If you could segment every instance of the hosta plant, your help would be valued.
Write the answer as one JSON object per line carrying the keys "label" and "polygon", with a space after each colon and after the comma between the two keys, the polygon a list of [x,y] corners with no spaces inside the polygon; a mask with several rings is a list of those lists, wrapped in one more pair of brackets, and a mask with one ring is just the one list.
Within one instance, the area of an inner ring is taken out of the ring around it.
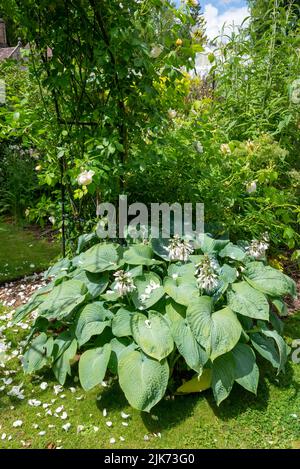
{"label": "hosta plant", "polygon": [[181,382],[182,377],[192,377],[192,386],[201,389],[201,378],[205,379],[212,391],[218,405],[228,396],[235,382],[252,393],[256,393],[259,379],[259,370],[256,360],[259,355],[270,362],[279,374],[284,368],[289,350],[282,337],[282,324],[280,317],[286,315],[285,295],[295,295],[295,283],[283,273],[266,265],[265,252],[267,248],[266,239],[235,245],[227,240],[216,240],[206,234],[197,242],[191,243],[176,236],[170,240],[152,240],[125,246],[101,241],[71,259],[63,259],[46,273],[51,282],[33,295],[30,302],[16,311],[15,322],[19,322],[26,316],[32,314],[34,319],[24,358],[25,373],[32,373],[50,365],[58,381],[64,385],[67,376],[78,372],[81,385],[87,391],[101,383],[107,374],[116,375],[127,399],[132,406],[147,412],[164,397],[167,387]]}

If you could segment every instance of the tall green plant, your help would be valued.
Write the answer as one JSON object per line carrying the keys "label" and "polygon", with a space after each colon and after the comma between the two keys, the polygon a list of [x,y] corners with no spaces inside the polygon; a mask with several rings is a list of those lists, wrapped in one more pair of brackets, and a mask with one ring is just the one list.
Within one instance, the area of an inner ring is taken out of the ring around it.
{"label": "tall green plant", "polygon": [[278,373],[284,369],[289,350],[282,337],[282,324],[279,317],[287,313],[283,298],[287,294],[295,295],[295,284],[289,277],[265,264],[266,240],[254,241],[249,244],[234,245],[227,240],[216,240],[205,234],[192,248],[190,243],[175,236],[170,241],[153,239],[151,243],[136,243],[123,248],[111,243],[97,243],[71,260],[65,259],[48,271],[51,283],[34,294],[29,303],[17,310],[14,321],[18,322],[35,310],[37,314],[32,326],[28,347],[24,357],[24,372],[32,373],[50,365],[58,381],[64,385],[68,375],[76,373],[76,368],[71,366],[76,356],[80,355],[78,369],[80,383],[86,391],[101,384],[107,372],[118,376],[120,385],[131,406],[147,412],[164,397],[170,378],[180,381],[182,371],[188,369],[197,374],[201,386],[201,378],[212,389],[218,405],[227,398],[235,382],[256,395],[259,378],[259,370],[255,355],[260,355],[274,366]]}

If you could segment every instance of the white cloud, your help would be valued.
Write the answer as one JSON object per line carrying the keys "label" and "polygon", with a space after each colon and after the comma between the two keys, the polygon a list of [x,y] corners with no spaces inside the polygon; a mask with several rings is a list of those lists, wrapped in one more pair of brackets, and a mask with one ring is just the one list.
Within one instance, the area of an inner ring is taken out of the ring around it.
{"label": "white cloud", "polygon": [[232,4],[236,4],[240,3],[240,0],[219,0],[219,2],[218,3],[222,5]]}
{"label": "white cloud", "polygon": [[218,9],[210,3],[205,6],[204,11],[204,17],[206,21],[206,32],[209,39],[212,39],[219,35],[224,24],[225,24],[225,28],[224,32],[228,34],[232,31],[233,25],[236,27],[240,25],[247,16],[249,16],[249,11],[247,7],[230,8],[221,14]]}

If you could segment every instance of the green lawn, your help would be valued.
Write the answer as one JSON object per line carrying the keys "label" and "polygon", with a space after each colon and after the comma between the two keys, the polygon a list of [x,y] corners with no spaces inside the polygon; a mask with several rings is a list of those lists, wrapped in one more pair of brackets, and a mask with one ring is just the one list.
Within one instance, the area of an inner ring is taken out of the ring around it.
{"label": "green lawn", "polygon": [[[152,415],[157,416],[158,420],[152,418],[151,415],[139,412],[130,408],[116,382],[106,389],[101,387],[87,394],[71,379],[62,394],[54,395],[53,387],[56,383],[50,372],[33,377],[23,376],[16,357],[5,365],[7,369],[14,367],[17,371],[17,375],[11,375],[14,381],[0,393],[0,448],[19,448],[25,445],[35,448],[44,448],[51,444],[65,448],[300,448],[300,364],[288,363],[285,375],[276,376],[272,369],[267,366],[263,367],[257,398],[236,385],[230,397],[218,409],[214,402],[210,391],[206,391],[202,395],[176,396],[174,400],[164,400],[152,410]],[[294,339],[300,337],[300,313],[286,321],[286,337],[289,343]],[[6,395],[7,391],[13,386],[24,382],[25,400],[20,400]],[[26,335],[27,331],[18,332],[15,326],[5,333],[15,346],[20,342],[20,335]],[[45,403],[51,403],[51,399],[57,399],[48,409],[37,407],[30,407],[27,401],[31,398],[37,399]],[[66,420],[44,413],[50,408],[54,414],[55,409],[61,405],[65,406],[58,415],[65,411],[69,414]],[[12,426],[13,422],[19,419],[23,420],[23,425],[17,429]],[[42,391],[38,385],[43,381],[49,382],[48,388]],[[123,420],[121,416],[121,410],[131,415],[129,419]],[[68,421],[71,425],[68,432],[61,428]],[[77,425],[83,425],[84,429],[77,434]],[[69,389],[70,385],[76,387],[76,392],[72,393]],[[3,375],[4,369],[0,368],[0,380]],[[107,421],[113,422],[111,428],[106,425]],[[0,326],[8,322],[3,317]],[[103,409],[107,409],[107,416],[103,417]],[[1,440],[2,433],[6,433],[6,439]],[[113,444],[109,442],[112,437],[117,441]],[[128,426],[123,426],[122,421],[128,422]],[[33,428],[36,423],[40,428]],[[149,441],[143,438],[148,435]],[[45,435],[38,434],[45,431]],[[12,438],[8,442],[9,434]],[[49,425],[55,425],[52,429]]]}
{"label": "green lawn", "polygon": [[21,278],[22,276],[45,270],[49,264],[59,253],[59,246],[57,242],[50,242],[45,239],[38,239],[36,235],[15,225],[6,223],[0,222],[0,282]]}

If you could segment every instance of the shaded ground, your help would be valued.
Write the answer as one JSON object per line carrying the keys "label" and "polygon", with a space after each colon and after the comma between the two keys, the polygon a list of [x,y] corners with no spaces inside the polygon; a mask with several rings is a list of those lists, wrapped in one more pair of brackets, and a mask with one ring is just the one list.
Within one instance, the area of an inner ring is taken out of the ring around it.
{"label": "shaded ground", "polygon": [[41,238],[36,231],[25,230],[9,223],[0,222],[0,283],[7,282],[13,279],[17,279],[21,277],[45,270],[53,259],[59,255],[60,248],[57,242],[47,238]]}

